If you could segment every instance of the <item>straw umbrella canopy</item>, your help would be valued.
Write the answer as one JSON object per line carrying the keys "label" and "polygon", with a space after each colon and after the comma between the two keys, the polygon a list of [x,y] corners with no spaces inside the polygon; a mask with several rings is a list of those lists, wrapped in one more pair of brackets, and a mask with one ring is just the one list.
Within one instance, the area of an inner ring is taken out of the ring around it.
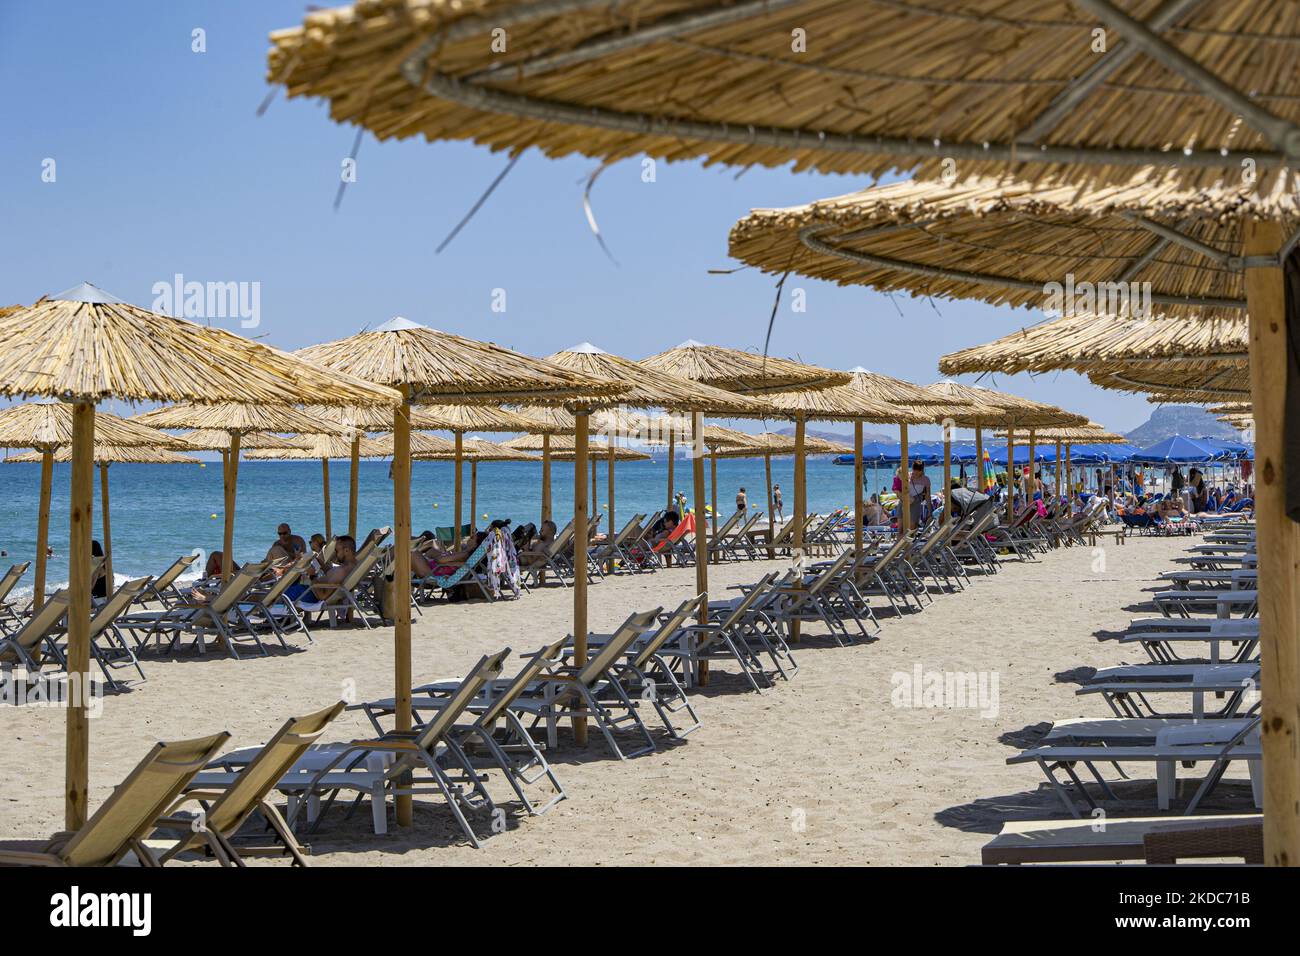
{"label": "straw umbrella canopy", "polygon": [[230,435],[229,447],[222,450],[224,493],[224,510],[222,580],[228,582],[234,565],[233,548],[234,517],[242,435],[253,432],[291,432],[301,434],[345,434],[349,429],[323,416],[311,415],[292,406],[245,402],[231,402],[200,404],[187,402],[158,408],[136,416],[133,420],[157,428],[181,428],[223,431]]}
{"label": "straw umbrella canopy", "polygon": [[[397,388],[405,399],[393,417],[395,691],[398,731],[411,729],[411,655],[410,532],[411,411],[414,405],[498,405],[505,403],[574,404],[584,412],[593,405],[612,404],[627,388],[619,382],[583,374],[488,343],[429,328],[398,316],[374,329],[341,340],[305,348],[298,355],[322,366]],[[585,655],[586,619],[586,578],[580,573],[575,584],[575,636],[579,658]],[[575,482],[576,530],[581,531],[579,548],[585,547],[585,489]],[[410,825],[412,812],[410,797],[400,797],[396,814],[400,825]],[[575,735],[585,743],[585,722],[575,719]]]}
{"label": "straw umbrella canopy", "polygon": [[[73,405],[73,428],[69,454],[72,463],[70,521],[67,671],[82,683],[89,680],[90,571],[90,524],[96,404],[103,400],[212,403],[244,401],[287,406],[321,394],[328,403],[394,404],[400,397],[391,390],[326,371],[277,350],[226,331],[150,312],[127,303],[85,283],[0,318],[0,397],[54,397]],[[88,694],[77,694],[67,710],[65,827],[74,831],[87,820],[89,751]]]}
{"label": "straw umbrella canopy", "polygon": [[1149,362],[1158,359],[1161,365],[1198,365],[1209,361],[1248,362],[1248,329],[1244,314],[1189,322],[1180,317],[1159,314],[1139,317],[1108,315],[1086,312],[1048,320],[1016,331],[991,342],[941,356],[938,369],[945,375],[990,372],[1042,372],[1066,369],[1084,371],[1097,366]]}
{"label": "straw umbrella canopy", "polygon": [[301,450],[303,446],[298,439],[278,435],[268,432],[251,432],[236,436],[228,432],[215,429],[196,429],[188,431],[182,431],[176,436],[185,440],[190,448],[228,452],[233,442],[237,436],[241,451],[264,450]]}
{"label": "straw umbrella canopy", "polygon": [[[671,412],[692,412],[700,423],[704,414],[727,415],[762,413],[763,405],[754,400],[632,360],[610,354],[587,341],[548,356],[549,360],[585,374],[597,374],[626,381],[630,387],[622,398],[621,407],[664,409]],[[608,528],[611,536],[618,531],[615,509],[615,442],[610,441],[607,451],[607,484]],[[697,586],[701,594],[707,591],[708,539],[701,520],[696,520]],[[703,515],[703,469],[695,474],[698,512]],[[628,427],[641,429],[645,424]],[[702,607],[701,620],[706,613]]]}
{"label": "straw umbrella canopy", "polygon": [[1114,390],[1157,394],[1165,397],[1180,396],[1181,400],[1206,402],[1240,400],[1251,396],[1250,369],[1248,365],[1237,363],[1214,363],[1208,362],[1195,365],[1165,365],[1161,363],[1098,366],[1089,372],[1089,379],[1098,386]]}
{"label": "straw umbrella canopy", "polygon": [[[60,402],[41,401],[17,404],[0,410],[0,447],[35,449],[36,457],[22,456],[24,460],[35,460],[41,463],[40,490],[36,544],[33,608],[40,608],[44,602],[48,557],[48,531],[52,493],[52,468],[57,450],[70,447],[73,433],[73,415],[71,406]],[[142,446],[160,448],[193,448],[186,441],[107,413],[100,413],[97,423],[97,434],[103,443],[118,446]],[[101,468],[101,481],[107,480]]]}
{"label": "straw umbrella canopy", "polygon": [[[600,0],[507,0],[486,6],[443,0],[367,0],[351,6],[308,13],[302,26],[272,32],[266,77],[293,95],[325,98],[333,120],[363,126],[379,138],[465,139],[512,152],[535,146],[550,157],[577,154],[609,160],[642,154],[671,160],[697,158],[740,166],[763,165],[877,176],[902,168],[939,168],[945,160],[978,169],[998,164],[1069,164],[1077,174],[1122,176],[1125,168],[1154,163],[1183,166],[1189,178],[1239,169],[1251,157],[1263,173],[1299,152],[1300,78],[1280,65],[1278,44],[1292,41],[1293,10],[1287,0],[1229,0],[1136,5],[1108,0],[966,0],[961,4],[795,0],[742,0],[721,6],[658,0],[626,5]],[[508,50],[493,42],[496,30],[509,31]]]}

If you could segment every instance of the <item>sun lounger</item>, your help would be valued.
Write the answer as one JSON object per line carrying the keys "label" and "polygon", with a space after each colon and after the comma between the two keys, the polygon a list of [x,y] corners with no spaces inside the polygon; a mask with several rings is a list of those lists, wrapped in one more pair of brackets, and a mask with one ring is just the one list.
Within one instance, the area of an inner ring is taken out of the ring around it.
{"label": "sun lounger", "polygon": [[[1197,835],[1212,835],[1217,831],[1237,831],[1243,828],[1258,829],[1262,827],[1261,815],[1213,815],[1177,818],[1160,817],[1011,822],[1003,824],[1000,834],[982,848],[983,865],[1050,864],[1131,861],[1147,861],[1147,845],[1152,836]],[[1230,857],[1236,848],[1220,844],[1215,848],[1221,852],[1207,855]],[[1246,863],[1262,862],[1262,852],[1259,857],[1246,857]]]}
{"label": "sun lounger", "polygon": [[150,581],[141,597],[141,601],[157,600],[165,609],[183,602],[185,598],[176,585],[180,577],[198,560],[199,554],[195,553],[181,556],[160,575]]}
{"label": "sun lounger", "polygon": [[[270,799],[276,785],[345,707],[342,701],[312,714],[289,719],[263,747],[222,757],[225,770],[206,769],[187,782],[184,793],[169,809],[159,825],[180,830],[183,835],[164,844],[158,858],[163,864],[184,852],[202,847],[224,866],[244,866],[243,856],[288,855],[296,865],[307,866],[306,851]],[[278,845],[246,847],[235,843],[236,834],[255,813],[259,813],[279,841]],[[149,840],[151,848],[162,841]],[[197,809],[184,810],[193,803]]]}
{"label": "sun lounger", "polygon": [[[315,623],[319,623],[322,617],[328,617],[330,628],[336,628],[340,615],[346,616],[355,611],[366,629],[373,628],[361,603],[364,597],[373,596],[376,567],[382,555],[378,549],[374,549],[363,557],[359,555],[352,570],[339,583],[331,585],[321,584],[313,585],[313,589],[298,598],[296,604],[310,622],[310,614],[316,614]],[[315,590],[324,588],[330,592],[323,598],[319,597]]]}
{"label": "sun lounger", "polygon": [[[700,664],[707,661],[731,659],[737,663],[750,686],[756,691],[773,686],[777,675],[788,679],[798,672],[787,646],[774,644],[770,636],[774,624],[769,617],[765,622],[759,605],[765,600],[780,599],[781,594],[773,589],[777,576],[774,571],[741,593],[743,597],[714,617],[711,609],[709,623],[683,625],[672,647],[664,647],[661,653],[665,660],[682,665],[684,682],[689,687],[698,685]],[[762,662],[761,654],[767,654],[773,665],[769,670]]]}
{"label": "sun lounger", "polygon": [[245,564],[217,594],[204,604],[182,604],[160,611],[136,612],[121,616],[116,623],[118,627],[135,635],[143,630],[145,635],[136,638],[137,649],[142,648],[152,637],[160,643],[164,635],[170,633],[168,651],[178,650],[183,634],[190,634],[194,637],[193,646],[200,655],[206,652],[206,636],[213,635],[221,642],[232,657],[239,659],[238,642],[250,638],[263,655],[267,651],[254,631],[248,631],[239,613],[238,606],[256,585],[266,569],[266,562]]}
{"label": "sun lounger", "polygon": [[451,695],[436,717],[414,732],[389,732],[374,739],[312,746],[276,784],[277,789],[293,798],[286,822],[292,827],[304,806],[314,829],[341,792],[355,793],[357,801],[369,795],[375,834],[387,833],[386,805],[388,797],[440,794],[447,803],[467,840],[477,849],[481,844],[462,811],[495,808],[476,776],[470,788],[481,798],[477,800],[449,775],[442,758],[447,752],[446,739],[471,703],[481,694],[486,684],[499,677],[508,649],[482,658]]}
{"label": "sun lounger", "polygon": [[542,585],[545,574],[550,571],[563,587],[568,587],[567,579],[573,575],[572,558],[573,526],[571,521],[552,541],[542,552],[524,551],[519,552],[520,569],[525,581],[534,587]]}
{"label": "sun lounger", "polygon": [[61,664],[62,657],[50,646],[68,610],[70,595],[65,591],[61,591],[47,598],[44,604],[16,630],[8,636],[0,637],[0,664],[20,664],[30,673],[40,672],[48,657]]}
{"label": "sun lounger", "polygon": [[640,513],[633,516],[613,538],[597,547],[591,557],[592,562],[599,568],[603,569],[607,564],[616,565],[625,559],[623,549],[640,527],[640,522],[646,517],[645,513]]}
{"label": "sun lounger", "polygon": [[[1183,647],[1206,651],[1209,663],[1234,663],[1247,662],[1256,656],[1259,642],[1259,619],[1179,618],[1151,619],[1153,623],[1162,621],[1175,626],[1164,628],[1149,626],[1131,626],[1127,632],[1118,638],[1121,643],[1140,642],[1153,662],[1160,663],[1180,663],[1186,660],[1180,652]],[[1224,645],[1231,645],[1234,649],[1225,656]]]}
{"label": "sun lounger", "polygon": [[[113,690],[118,691],[123,687],[112,675],[112,670],[124,667],[135,667],[141,681],[147,680],[133,649],[118,628],[118,621],[141,596],[151,580],[148,576],[123,583],[95,612],[91,619],[89,631],[89,644],[91,652],[99,665],[106,681]],[[59,640],[54,638],[49,645],[58,658],[62,667],[66,671],[66,656]]]}
{"label": "sun lounger", "polygon": [[18,612],[8,601],[9,596],[30,566],[30,562],[12,565],[0,581],[0,635],[6,634],[22,624],[22,617]]}
{"label": "sun lounger", "polygon": [[113,866],[132,852],[143,866],[158,866],[161,861],[143,842],[189,781],[205,766],[231,736],[224,732],[212,736],[190,740],[157,743],[78,831],[59,833],[41,845],[28,849],[0,847],[0,865],[77,866]]}
{"label": "sun lounger", "polygon": [[302,632],[310,644],[314,642],[303,614],[288,595],[288,591],[297,584],[306,583],[308,574],[316,560],[310,552],[300,556],[266,590],[250,592],[248,601],[236,605],[237,611],[245,627],[251,632],[263,626],[274,634],[283,648],[288,649],[287,636],[291,633]]}

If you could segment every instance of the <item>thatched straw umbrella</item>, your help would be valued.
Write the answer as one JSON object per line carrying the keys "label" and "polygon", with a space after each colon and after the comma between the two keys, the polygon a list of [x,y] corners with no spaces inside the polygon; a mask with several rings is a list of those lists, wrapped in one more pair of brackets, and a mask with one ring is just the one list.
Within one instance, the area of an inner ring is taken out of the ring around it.
{"label": "thatched straw umbrella", "polygon": [[[477,527],[477,467],[480,462],[537,462],[541,460],[535,456],[482,438],[471,438],[463,441],[461,445],[449,455],[445,453],[437,454],[412,454],[413,460],[461,460],[469,462],[471,467],[471,481],[470,512],[473,524]],[[457,516],[458,527],[461,519]]]}
{"label": "thatched straw umbrella", "polygon": [[[761,404],[745,397],[641,363],[610,354],[588,342],[551,355],[547,359],[584,374],[602,375],[627,382],[629,388],[620,405],[635,408],[660,408],[668,411],[693,413],[702,433],[703,414],[735,415],[762,412]],[[708,536],[703,519],[703,472],[701,459],[696,470],[697,518],[695,524],[697,563],[697,587],[700,593],[707,593]],[[611,535],[618,532],[615,513],[614,448],[618,442],[610,440],[608,451],[608,528]],[[644,428],[644,423],[636,425],[615,423],[614,436],[619,429]],[[707,619],[706,602],[701,603],[701,623]]]}
{"label": "thatched straw umbrella", "polygon": [[[1292,24],[1288,0],[1223,0],[1217,3],[1116,4],[1113,0],[967,0],[960,5],[822,0],[744,0],[722,5],[655,0],[629,5],[600,0],[506,0],[487,5],[438,0],[366,0],[349,7],[307,13],[303,26],[272,32],[266,77],[293,95],[326,98],[333,120],[361,125],[380,138],[467,139],[511,152],[535,146],[548,156],[698,158],[741,166],[763,165],[877,176],[902,168],[986,168],[996,164],[1067,164],[1080,175],[1122,175],[1123,168],[1154,163],[1185,166],[1188,178],[1236,171],[1247,157],[1264,173],[1298,152],[1295,130],[1300,79],[1278,65],[1280,34]],[[511,43],[502,51],[492,38],[506,30]]]}
{"label": "thatched straw umbrella", "polygon": [[[106,399],[160,402],[212,402],[247,401],[273,405],[294,404],[314,395],[328,395],[327,401],[384,404],[398,401],[396,393],[344,376],[334,375],[284,353],[220,329],[152,313],[122,301],[87,283],[0,318],[0,397],[54,397],[73,405],[71,460],[68,635],[67,671],[88,692],[89,664],[91,507],[96,403]],[[89,751],[88,693],[75,693],[67,710],[65,826],[77,830],[87,819]]]}
{"label": "thatched straw umbrella", "polygon": [[1182,401],[1205,402],[1242,400],[1251,396],[1251,373],[1248,364],[1232,362],[1210,362],[1167,365],[1156,363],[1105,364],[1093,367],[1088,373],[1089,380],[1100,387],[1115,390],[1170,396],[1177,395]]}
{"label": "thatched straw umbrella", "polygon": [[226,402],[213,404],[182,403],[159,408],[134,417],[135,421],[157,428],[180,428],[223,431],[230,435],[229,447],[223,450],[224,511],[222,581],[229,581],[233,566],[233,537],[237,486],[242,434],[257,432],[290,432],[303,435],[338,435],[347,433],[349,429],[323,416],[308,414],[288,405],[269,405],[241,402]]}
{"label": "thatched straw umbrella", "polygon": [[[115,463],[160,464],[201,464],[200,459],[170,451],[166,439],[173,437],[158,433],[164,440],[160,445],[120,445],[96,442],[93,451],[94,462],[99,466],[100,478],[102,542],[104,562],[103,570],[107,582],[108,594],[112,593],[115,579],[113,564],[110,510],[109,465]],[[27,453],[5,459],[10,462],[44,462],[47,451]],[[58,446],[52,457],[55,463],[72,462],[71,444]],[[132,423],[119,419],[124,425]],[[108,417],[102,413],[97,419]],[[137,425],[137,429],[145,428]]]}
{"label": "thatched straw umbrella", "polygon": [[[320,365],[397,388],[403,395],[403,403],[394,413],[393,425],[395,681],[397,730],[410,730],[411,660],[410,531],[411,410],[413,405],[496,405],[529,400],[544,404],[579,403],[580,437],[585,446],[587,403],[611,402],[626,389],[620,383],[581,374],[498,346],[438,331],[398,317],[373,329],[344,339],[303,349],[297,354]],[[575,584],[575,654],[580,661],[585,657],[587,581],[580,573]],[[575,522],[580,550],[585,547],[585,490],[581,476],[575,476]],[[397,814],[399,825],[410,825],[412,808],[409,796],[398,799]],[[586,722],[577,717],[574,735],[585,744]],[[574,470],[586,470],[582,459]]]}
{"label": "thatched straw umbrella", "polygon": [[[906,460],[907,425],[941,421],[951,409],[963,409],[970,406],[946,397],[933,395],[921,387],[897,378],[874,373],[858,366],[850,371],[851,379],[847,384],[814,391],[795,391],[771,394],[766,397],[775,413],[799,420],[845,421],[854,423],[855,553],[861,554],[863,543],[863,517],[865,508],[862,484],[862,431],[864,422],[899,425],[901,446]],[[899,521],[904,534],[909,528],[910,515],[900,495]],[[950,454],[945,454],[945,489],[950,475]],[[950,430],[945,429],[945,450],[949,448],[951,440]],[[951,515],[950,503],[945,515]]]}
{"label": "thatched straw umbrella", "polygon": [[[772,392],[821,389],[849,383],[851,377],[846,373],[816,367],[787,359],[756,354],[738,349],[709,345],[688,339],[674,348],[651,356],[641,362],[643,366],[746,395],[761,396]],[[803,516],[806,512],[806,486],[802,455],[796,454],[793,518],[797,521],[793,544],[794,551],[802,550]],[[695,476],[697,488],[703,485],[702,417],[696,415],[692,429],[696,437]],[[805,430],[803,420],[796,420],[796,442],[802,445]],[[697,494],[697,511],[703,512],[703,500]],[[796,619],[792,626],[796,637],[800,625]]]}
{"label": "thatched straw umbrella", "polygon": [[[263,448],[247,450],[244,455],[245,460],[320,460],[322,469],[322,484],[324,519],[324,535],[327,540],[333,538],[329,462],[333,459],[349,458],[355,449],[359,458],[382,457],[382,453],[371,440],[361,435],[344,434],[340,435],[307,435],[298,440],[299,447]],[[355,538],[354,529],[350,526],[349,535]],[[245,444],[240,444],[244,449],[249,447]]]}
{"label": "thatched straw umbrella", "polygon": [[[1062,469],[1068,477],[1070,471],[1069,460],[1071,444],[1093,444],[1122,443],[1128,440],[1126,436],[1110,431],[1098,423],[1089,421],[1080,426],[1047,428],[1034,431],[1017,431],[1008,435],[1005,429],[1000,433],[995,433],[995,437],[1010,438],[1014,441],[1027,442],[1037,439],[1055,442],[1055,494],[1058,501],[1061,497],[1061,485]],[[1067,492],[1072,493],[1067,481]],[[1061,458],[1063,445],[1065,457]]]}
{"label": "thatched straw umbrella", "polygon": [[942,356],[938,365],[942,374],[1043,372],[1064,369],[1086,371],[1099,365],[1143,364],[1158,360],[1162,366],[1189,365],[1194,367],[1208,361],[1248,363],[1248,329],[1244,313],[1227,318],[1207,318],[1188,323],[1185,318],[1160,314],[1137,317],[1086,312],[1048,320],[1018,330],[993,341]]}
{"label": "thatched straw umbrella", "polygon": [[[71,447],[73,431],[73,415],[71,406],[60,402],[43,401],[19,404],[0,410],[0,447],[32,449],[38,453],[33,459],[23,455],[21,460],[40,460],[41,470],[36,546],[33,608],[38,609],[44,604],[48,556],[48,530],[51,506],[53,465],[56,451]],[[139,446],[161,448],[193,448],[186,441],[107,413],[100,413],[97,422],[97,434],[103,443],[116,446]],[[107,465],[101,463],[101,493],[106,501]],[[105,511],[103,521],[107,528],[108,516]]]}

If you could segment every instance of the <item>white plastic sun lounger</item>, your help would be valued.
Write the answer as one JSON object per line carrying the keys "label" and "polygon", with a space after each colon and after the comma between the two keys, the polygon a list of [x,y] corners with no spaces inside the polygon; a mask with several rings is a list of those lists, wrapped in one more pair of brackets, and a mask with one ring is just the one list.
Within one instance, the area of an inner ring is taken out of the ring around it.
{"label": "white plastic sun lounger", "polygon": [[1016,821],[1003,824],[1001,832],[982,848],[982,864],[987,865],[1050,864],[1131,861],[1146,860],[1146,847],[1152,835],[1188,833],[1207,830],[1263,826],[1260,814],[1243,815],[1212,815],[1178,818],[1161,817],[1042,821]]}

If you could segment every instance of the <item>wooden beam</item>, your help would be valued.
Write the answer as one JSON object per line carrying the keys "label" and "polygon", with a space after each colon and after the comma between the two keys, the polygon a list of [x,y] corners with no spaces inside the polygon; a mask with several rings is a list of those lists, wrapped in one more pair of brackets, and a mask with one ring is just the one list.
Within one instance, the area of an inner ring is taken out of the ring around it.
{"label": "wooden beam", "polygon": [[[792,553],[797,565],[802,565],[804,556],[804,526],[806,515],[806,476],[804,467],[806,440],[806,423],[803,415],[796,415],[795,422],[794,462],[794,513],[795,529],[792,538]],[[789,622],[789,632],[791,641],[798,641],[801,636],[801,623],[798,616],[793,616]],[[802,575],[796,575],[795,588],[802,587]]]}
{"label": "wooden beam", "polygon": [[42,452],[41,467],[40,492],[36,549],[36,559],[33,604],[33,609],[38,609],[44,604],[48,559],[49,523],[50,519],[52,490],[53,452],[50,448]]}
{"label": "wooden beam", "polygon": [[331,511],[329,457],[321,458],[324,517],[324,536],[327,541],[333,537],[332,530],[332,516]]}
{"label": "wooden beam", "polygon": [[102,546],[104,553],[104,569],[107,590],[107,594],[111,595],[114,588],[114,578],[112,558],[112,548],[110,514],[109,471],[109,462],[99,462],[100,479],[101,519],[103,537]]}
{"label": "wooden beam", "polygon": [[463,520],[463,432],[457,431],[454,435],[454,486],[455,502],[454,511],[455,517],[453,537],[457,551],[462,544],[461,531]]}
{"label": "wooden beam", "polygon": [[[1291,354],[1284,272],[1280,266],[1247,268],[1245,284],[1249,307],[1249,344],[1255,435],[1255,521],[1259,567],[1259,600],[1262,716],[1261,729],[1264,799],[1264,844],[1266,865],[1300,866],[1300,690],[1300,528],[1286,513],[1286,408],[1288,387],[1297,387],[1288,380],[1288,358]],[[1285,238],[1277,222],[1250,220],[1246,225],[1243,255],[1248,257],[1277,255]]]}
{"label": "wooden beam", "polygon": [[223,585],[229,581],[232,573],[233,551],[233,538],[238,467],[241,437],[238,433],[231,433],[228,453],[225,459],[224,474],[224,517],[222,579]]}
{"label": "wooden beam", "polygon": [[951,459],[951,427],[945,424],[944,429],[944,520],[945,524],[952,519]]}
{"label": "wooden beam", "polygon": [[550,434],[542,435],[542,486],[541,519],[544,522],[552,519],[551,457]]}
{"label": "wooden beam", "polygon": [[477,529],[478,514],[477,507],[477,459],[471,462],[471,487],[470,510],[471,524]]}
{"label": "wooden beam", "polygon": [[976,424],[975,431],[976,461],[976,473],[977,475],[975,491],[982,493],[985,491],[984,481],[985,477],[984,464],[983,466],[984,449],[982,435],[982,427]]}
{"label": "wooden beam", "polygon": [[717,477],[717,460],[716,449],[710,453],[710,495],[711,501],[710,534],[712,538],[716,539],[718,527],[718,500]]}
{"label": "wooden beam", "polygon": [[910,469],[908,439],[908,426],[900,423],[900,463],[899,467],[900,487],[898,498],[899,516],[899,528],[900,534],[906,534],[910,529],[910,494],[909,487]]}
{"label": "wooden beam", "polygon": [[[588,514],[587,510],[588,442],[589,412],[584,409],[575,411],[574,462],[574,604],[573,608],[574,666],[581,667],[587,661],[588,607]],[[588,738],[586,717],[576,714],[572,720],[575,742],[580,746],[586,746]]]}
{"label": "wooden beam", "polygon": [[[769,532],[768,540],[769,544],[773,541],[779,530],[776,524],[776,516],[772,477],[772,461],[770,447],[764,454]],[[767,551],[767,555],[770,560],[775,557],[775,552],[770,546]]]}
{"label": "wooden beam", "polygon": [[666,510],[673,510],[674,506],[674,480],[675,458],[675,432],[670,427],[668,437],[667,483],[667,501]]}
{"label": "wooden beam", "polygon": [[[404,400],[394,411],[392,476],[393,480],[393,574],[394,668],[395,730],[399,733],[410,731],[412,727],[411,697],[412,685],[411,532],[410,482],[411,476],[410,439],[410,390],[403,388]],[[411,826],[413,818],[413,803],[410,794],[396,797],[396,821],[399,826]]]}
{"label": "wooden beam", "polygon": [[95,408],[93,404],[78,401],[73,407],[72,468],[70,491],[69,604],[67,615],[66,669],[72,693],[66,711],[65,754],[65,828],[73,832],[83,826],[88,816],[90,660],[89,631],[91,615],[91,537],[93,517],[94,442]]}
{"label": "wooden beam", "polygon": [[854,499],[855,503],[854,544],[855,562],[861,562],[863,554],[864,497],[863,492],[863,424],[862,420],[855,420],[854,425]]}
{"label": "wooden beam", "polygon": [[[607,541],[612,544],[618,528],[615,516],[615,474],[616,450],[615,437],[612,433],[609,438],[607,465],[607,498],[608,520],[607,524],[608,532]],[[616,562],[612,555],[607,562],[607,573],[614,574]]]}
{"label": "wooden beam", "polygon": [[[707,597],[700,604],[699,623],[708,623],[708,586],[709,536],[705,514],[704,458],[706,453],[703,436],[704,424],[702,413],[697,412],[692,415],[692,468],[695,500],[694,515],[696,563],[696,593]],[[700,663],[697,678],[701,685],[707,684],[708,678],[707,661]]]}
{"label": "wooden beam", "polygon": [[351,444],[351,450],[349,484],[349,510],[348,535],[356,542],[357,536],[358,509],[359,489],[359,456],[360,432],[353,436]]}

